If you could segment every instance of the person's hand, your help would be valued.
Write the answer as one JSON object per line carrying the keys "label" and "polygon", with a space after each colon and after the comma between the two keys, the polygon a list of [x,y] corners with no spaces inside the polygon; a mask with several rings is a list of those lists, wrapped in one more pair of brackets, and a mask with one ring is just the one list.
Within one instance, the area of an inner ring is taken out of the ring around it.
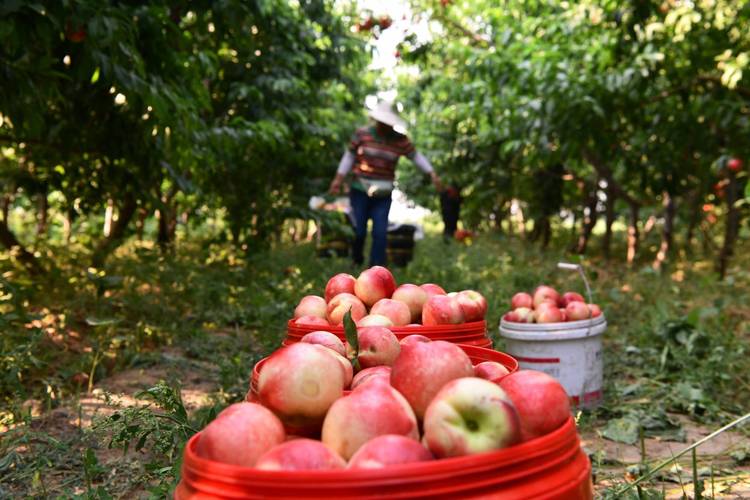
{"label": "person's hand", "polygon": [[337,175],[332,181],[330,185],[328,190],[329,194],[334,195],[338,195],[340,192],[341,188],[342,180],[341,176]]}
{"label": "person's hand", "polygon": [[437,174],[437,173],[433,171],[430,175],[431,179],[432,182],[435,188],[438,192],[442,192],[443,190],[443,186],[441,180]]}

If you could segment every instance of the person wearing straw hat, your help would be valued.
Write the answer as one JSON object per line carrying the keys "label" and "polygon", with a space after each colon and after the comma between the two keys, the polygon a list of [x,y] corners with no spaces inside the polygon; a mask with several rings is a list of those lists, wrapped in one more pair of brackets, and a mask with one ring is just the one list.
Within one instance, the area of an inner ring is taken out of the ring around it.
{"label": "person wearing straw hat", "polygon": [[355,228],[355,237],[352,250],[354,263],[361,266],[364,262],[364,245],[367,234],[367,223],[370,218],[373,222],[373,241],[370,256],[370,265],[385,265],[388,221],[396,166],[401,156],[407,157],[423,172],[431,177],[432,182],[438,191],[442,191],[441,180],[428,160],[416,150],[406,134],[406,123],[393,108],[393,104],[387,101],[381,101],[368,114],[374,123],[370,126],[359,128],[355,133],[348,148],[342,157],[335,176],[329,187],[329,194],[338,194],[345,177],[351,172],[353,176],[349,193]]}

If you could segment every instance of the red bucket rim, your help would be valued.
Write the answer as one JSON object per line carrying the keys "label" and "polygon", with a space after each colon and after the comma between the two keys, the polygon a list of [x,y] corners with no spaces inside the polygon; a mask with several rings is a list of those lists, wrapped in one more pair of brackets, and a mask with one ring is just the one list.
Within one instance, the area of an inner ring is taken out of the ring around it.
{"label": "red bucket rim", "polygon": [[[506,353],[492,349],[477,346],[457,344],[471,358],[478,358],[485,361],[490,360],[499,362],[509,370],[509,373],[513,373],[519,370],[520,367],[518,361],[512,356]],[[267,361],[270,356],[267,356],[258,361],[253,367],[251,378],[251,390],[257,395],[257,385],[258,379],[262,365]],[[488,355],[496,359],[487,359]],[[472,363],[475,364],[474,359],[472,359]]]}

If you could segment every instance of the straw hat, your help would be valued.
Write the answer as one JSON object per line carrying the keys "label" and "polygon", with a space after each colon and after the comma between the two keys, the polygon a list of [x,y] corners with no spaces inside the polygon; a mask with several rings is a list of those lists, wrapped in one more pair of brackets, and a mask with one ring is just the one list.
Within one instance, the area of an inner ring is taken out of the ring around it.
{"label": "straw hat", "polygon": [[383,100],[384,101],[379,101],[375,108],[369,112],[369,117],[376,121],[389,125],[394,128],[395,131],[402,133],[406,133],[407,124],[398,114],[391,102]]}

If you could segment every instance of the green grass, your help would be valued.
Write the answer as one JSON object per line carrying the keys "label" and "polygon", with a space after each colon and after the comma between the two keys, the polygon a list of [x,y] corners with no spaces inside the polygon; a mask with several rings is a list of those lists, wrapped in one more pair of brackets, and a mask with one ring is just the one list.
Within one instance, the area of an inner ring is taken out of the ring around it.
{"label": "green grass", "polygon": [[[183,442],[226,404],[243,399],[253,362],[278,347],[295,304],[304,294],[321,294],[327,278],[337,272],[359,272],[343,259],[318,260],[311,245],[283,245],[249,257],[226,245],[185,243],[172,255],[164,256],[149,247],[132,244],[118,252],[103,272],[76,267],[79,255],[68,255],[59,273],[44,282],[33,282],[1,262],[5,273],[0,281],[0,327],[3,331],[0,367],[3,437],[0,441],[0,496],[85,496],[97,498],[135,494],[163,496],[175,482]],[[597,410],[581,414],[581,428],[602,430],[628,441],[635,435],[679,437],[680,427],[671,415],[684,413],[694,421],[717,427],[750,406],[748,340],[750,336],[750,306],[745,301],[750,284],[746,258],[739,257],[728,280],[717,282],[709,262],[677,260],[665,274],[657,274],[646,263],[627,270],[622,262],[595,258],[581,260],[592,282],[595,301],[601,305],[610,323],[605,336],[605,403]],[[414,262],[407,268],[393,270],[398,282],[436,282],[451,290],[475,288],[489,300],[488,326],[497,347],[503,349],[496,327],[513,293],[545,282],[563,290],[584,291],[577,274],[556,269],[557,261],[572,259],[558,246],[545,252],[517,240],[486,234],[469,245],[445,244],[435,236],[418,243]],[[100,380],[128,369],[171,366],[184,375],[186,363],[193,363],[198,377],[210,377],[217,387],[204,407],[187,413],[174,387],[187,382],[174,375],[141,395],[145,407],[118,411],[116,418],[100,420],[94,428],[82,428],[62,435],[47,431],[44,418],[29,416],[30,400],[41,409],[42,416],[57,408],[76,408],[75,402]],[[115,467],[122,480],[113,481],[97,456],[109,446],[129,449]]]}

